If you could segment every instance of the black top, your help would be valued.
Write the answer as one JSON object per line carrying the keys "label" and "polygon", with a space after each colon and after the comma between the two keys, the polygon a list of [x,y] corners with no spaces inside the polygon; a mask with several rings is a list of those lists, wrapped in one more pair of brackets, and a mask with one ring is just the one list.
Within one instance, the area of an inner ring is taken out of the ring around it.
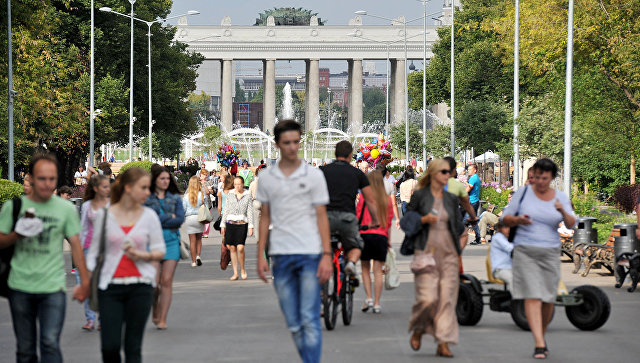
{"label": "black top", "polygon": [[364,173],[359,169],[352,166],[346,161],[337,160],[329,164],[320,168],[323,172],[325,177],[330,198],[330,202],[326,210],[343,211],[356,214],[355,202],[358,191],[370,185],[368,179]]}

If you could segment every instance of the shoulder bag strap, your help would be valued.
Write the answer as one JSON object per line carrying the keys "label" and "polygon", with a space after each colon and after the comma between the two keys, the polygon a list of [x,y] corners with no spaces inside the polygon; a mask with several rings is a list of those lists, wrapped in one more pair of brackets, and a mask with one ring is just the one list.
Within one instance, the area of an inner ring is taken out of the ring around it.
{"label": "shoulder bag strap", "polygon": [[520,196],[518,207],[516,213],[513,215],[517,216],[519,215],[521,207],[522,202],[527,192],[528,188],[528,186],[525,186],[525,188],[521,197]]}
{"label": "shoulder bag strap", "polygon": [[12,215],[13,217],[12,228],[11,230],[13,231],[17,222],[22,203],[21,197],[17,197],[12,199]]}
{"label": "shoulder bag strap", "polygon": [[[363,218],[366,205],[366,201],[364,200],[363,199],[363,204],[361,208],[361,214],[359,218],[358,225],[361,225],[362,223]],[[364,198],[364,195],[361,197]]]}
{"label": "shoulder bag strap", "polygon": [[102,260],[104,259],[106,239],[106,235],[108,211],[107,207],[102,208],[104,212],[103,223],[101,233],[99,249],[98,262],[100,263],[100,267],[102,267]]}

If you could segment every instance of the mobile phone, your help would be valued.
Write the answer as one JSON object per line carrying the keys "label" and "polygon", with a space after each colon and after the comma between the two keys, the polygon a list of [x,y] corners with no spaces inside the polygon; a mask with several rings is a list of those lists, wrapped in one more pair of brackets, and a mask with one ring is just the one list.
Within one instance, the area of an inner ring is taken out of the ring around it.
{"label": "mobile phone", "polygon": [[122,248],[125,252],[126,251],[130,248],[134,247],[132,243],[129,241],[125,241],[123,245],[122,244]]}
{"label": "mobile phone", "polygon": [[437,210],[433,209],[432,209],[431,213],[437,216],[439,213]]}

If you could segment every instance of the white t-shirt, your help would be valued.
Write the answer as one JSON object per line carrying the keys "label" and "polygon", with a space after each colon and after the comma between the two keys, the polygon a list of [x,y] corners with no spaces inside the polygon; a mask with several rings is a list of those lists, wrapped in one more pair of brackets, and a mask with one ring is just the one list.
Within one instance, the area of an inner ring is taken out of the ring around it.
{"label": "white t-shirt", "polygon": [[395,189],[394,185],[390,182],[386,180],[383,180],[384,185],[386,194],[389,195],[395,195]]}
{"label": "white t-shirt", "polygon": [[86,178],[87,177],[87,173],[86,171],[80,172],[81,171],[76,171],[74,176],[75,178],[82,177]]}
{"label": "white t-shirt", "polygon": [[320,205],[327,205],[329,201],[329,195],[324,175],[321,170],[302,162],[299,168],[288,177],[284,176],[279,167],[279,163],[274,166],[261,171],[256,198],[261,204],[269,206],[272,228],[269,239],[269,255],[306,254],[318,254],[322,253],[321,239],[317,223],[316,207]]}

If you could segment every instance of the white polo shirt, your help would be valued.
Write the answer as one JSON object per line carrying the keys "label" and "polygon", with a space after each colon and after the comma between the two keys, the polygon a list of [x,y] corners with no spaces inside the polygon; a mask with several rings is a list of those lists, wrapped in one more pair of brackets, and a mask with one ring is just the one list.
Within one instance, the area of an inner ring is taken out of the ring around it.
{"label": "white polo shirt", "polygon": [[273,166],[261,171],[256,198],[260,203],[269,205],[272,227],[270,235],[269,255],[306,254],[318,254],[322,253],[321,239],[318,228],[317,221],[316,206],[329,204],[329,195],[325,179],[322,171],[303,162],[289,177],[284,176],[279,167],[279,162]]}

